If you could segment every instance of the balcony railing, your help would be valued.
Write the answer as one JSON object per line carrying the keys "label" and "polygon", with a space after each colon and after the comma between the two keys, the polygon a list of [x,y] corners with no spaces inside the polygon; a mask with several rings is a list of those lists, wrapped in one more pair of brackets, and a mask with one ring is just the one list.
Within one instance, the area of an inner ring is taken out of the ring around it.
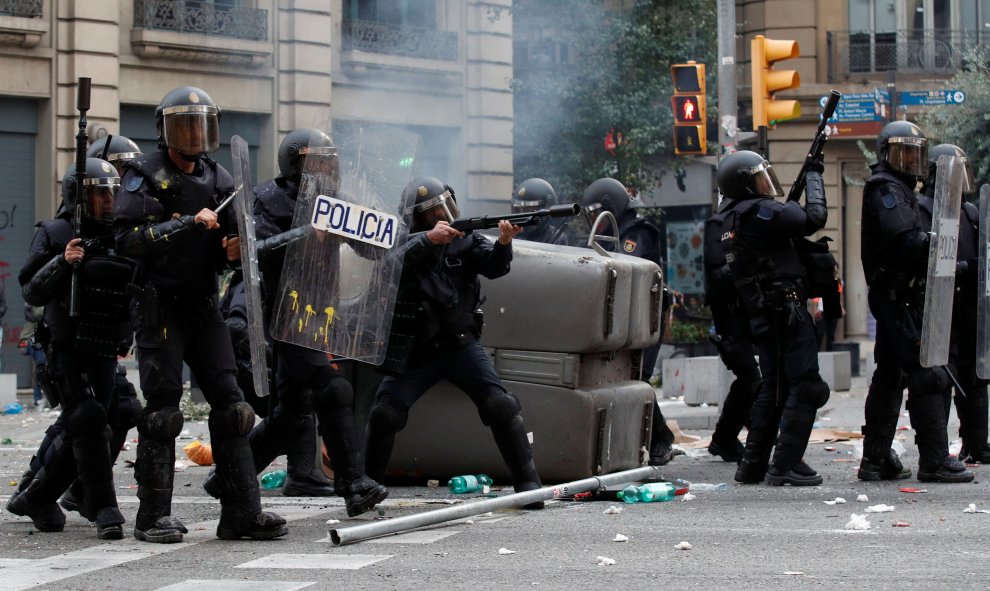
{"label": "balcony railing", "polygon": [[978,44],[990,42],[990,34],[983,32],[955,30],[938,30],[934,31],[915,31],[865,32],[841,31],[827,32],[829,82],[843,81],[850,78],[895,70],[899,73],[933,74],[948,75],[962,67],[965,53]]}
{"label": "balcony railing", "polygon": [[439,60],[456,61],[458,56],[458,36],[456,32],[405,26],[400,26],[377,22],[345,19],[342,24],[343,49]]}
{"label": "balcony railing", "polygon": [[43,0],[0,0],[0,15],[31,18],[40,18],[43,14]]}
{"label": "balcony railing", "polygon": [[263,9],[234,8],[222,8],[214,6],[212,2],[201,0],[134,0],[134,27],[230,37],[262,41],[268,38],[268,24],[267,11]]}

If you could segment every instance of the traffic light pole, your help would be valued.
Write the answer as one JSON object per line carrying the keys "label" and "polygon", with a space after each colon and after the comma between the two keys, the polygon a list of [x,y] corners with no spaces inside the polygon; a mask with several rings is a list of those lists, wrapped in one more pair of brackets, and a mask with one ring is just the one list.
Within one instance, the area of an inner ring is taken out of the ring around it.
{"label": "traffic light pole", "polygon": [[762,125],[758,127],[758,142],[757,147],[759,154],[761,154],[765,160],[769,161],[768,132],[768,127]]}
{"label": "traffic light pole", "polygon": [[717,0],[718,34],[718,110],[719,148],[716,153],[717,159],[736,151],[736,138],[738,131],[736,62],[736,27],[735,0]]}

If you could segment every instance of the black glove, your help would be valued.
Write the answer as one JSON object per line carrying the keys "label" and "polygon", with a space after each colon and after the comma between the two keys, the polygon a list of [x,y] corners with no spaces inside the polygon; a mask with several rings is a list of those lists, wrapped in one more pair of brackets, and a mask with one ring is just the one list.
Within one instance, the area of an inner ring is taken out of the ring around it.
{"label": "black glove", "polygon": [[807,165],[806,172],[815,172],[819,174],[823,174],[825,169],[823,160],[822,158],[818,158],[808,162]]}

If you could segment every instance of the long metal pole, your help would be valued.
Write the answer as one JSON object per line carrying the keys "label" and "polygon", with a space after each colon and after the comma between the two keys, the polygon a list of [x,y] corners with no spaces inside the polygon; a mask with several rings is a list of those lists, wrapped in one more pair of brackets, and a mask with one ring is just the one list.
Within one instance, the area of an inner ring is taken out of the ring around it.
{"label": "long metal pole", "polygon": [[330,530],[330,536],[334,545],[344,545],[372,538],[481,514],[496,510],[521,507],[533,503],[594,490],[608,486],[660,477],[659,467],[647,466],[616,473],[574,481],[558,485],[440,509],[389,520],[377,521],[361,525]]}
{"label": "long metal pole", "polygon": [[717,5],[718,53],[718,115],[719,143],[718,158],[736,152],[737,115],[736,44],[736,33],[735,0],[718,0]]}

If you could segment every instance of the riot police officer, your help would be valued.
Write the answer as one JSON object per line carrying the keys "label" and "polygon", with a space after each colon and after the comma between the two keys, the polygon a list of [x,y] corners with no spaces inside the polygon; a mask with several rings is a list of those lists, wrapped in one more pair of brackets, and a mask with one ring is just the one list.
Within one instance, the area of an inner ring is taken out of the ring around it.
{"label": "riot police officer", "polygon": [[[541,178],[533,178],[523,181],[513,192],[511,204],[511,214],[526,213],[548,208],[559,203],[557,195],[550,183]],[[546,217],[537,224],[523,228],[519,238],[536,242],[566,244],[563,233],[558,226],[563,222],[551,223],[550,217]]]}
{"label": "riot police officer", "polygon": [[[104,159],[113,165],[119,174],[123,175],[123,163],[142,156],[142,151],[138,145],[132,140],[123,136],[118,135],[114,136],[108,136],[110,140],[104,139],[98,140],[91,145],[87,151],[87,157],[91,158],[95,157]],[[107,156],[102,157],[105,151]]]}
{"label": "riot police officer", "polygon": [[[65,516],[55,503],[77,477],[86,501],[79,506],[83,515],[96,523],[98,539],[122,539],[124,519],[118,508],[113,483],[107,411],[112,397],[117,355],[127,349],[127,286],[133,277],[134,264],[113,255],[112,214],[114,199],[120,180],[115,169],[106,161],[88,157],[83,181],[81,238],[75,236],[70,214],[78,206],[74,164],[62,180],[63,215],[38,224],[26,263],[18,274],[26,304],[45,307],[44,326],[40,329],[48,360],[40,376],[51,405],[61,404],[62,413],[50,429],[7,508],[12,514],[29,516],[40,531],[63,531]],[[71,310],[73,265],[78,265],[77,310]]]}
{"label": "riot police officer", "polygon": [[870,308],[877,321],[875,353],[876,366],[865,404],[864,451],[858,475],[861,480],[892,480],[908,478],[910,474],[891,448],[906,379],[911,420],[920,454],[918,480],[929,482],[967,482],[973,480],[974,474],[948,453],[947,418],[948,377],[942,368],[923,368],[920,364],[920,331],[924,298],[923,287],[928,259],[930,226],[920,217],[915,186],[928,175],[927,140],[919,127],[905,120],[886,124],[877,138],[877,163],[871,166],[872,173],[864,188],[862,220],[862,262],[869,290],[868,297]]}
{"label": "riot police officer", "polygon": [[182,364],[187,362],[210,405],[209,425],[213,453],[223,490],[220,496],[222,509],[216,535],[222,539],[268,539],[285,535],[287,528],[282,517],[262,511],[251,450],[246,437],[254,425],[255,415],[236,384],[235,365],[230,339],[217,305],[217,273],[229,259],[239,258],[238,241],[225,239],[229,224],[225,216],[220,217],[212,210],[235,189],[230,174],[207,156],[219,147],[219,109],[207,93],[196,87],[180,87],[168,93],[155,111],[160,150],[126,162],[122,188],[114,210],[118,250],[138,262],[142,275],[133,307],[133,314],[141,388],[147,404],[138,423],[139,439],[135,472],[140,502],[133,535],[139,540],[157,543],[179,543],[187,529],[171,512],[175,439],[184,425],[179,403],[182,393]]}
{"label": "riot police officer", "polygon": [[[722,240],[738,295],[751,319],[751,328],[757,345],[762,380],[752,411],[751,426],[735,478],[739,482],[754,483],[765,479],[771,485],[813,486],[821,484],[823,478],[803,461],[803,457],[817,412],[828,400],[829,388],[820,376],[817,357],[818,348],[812,320],[807,310],[806,272],[793,242],[823,228],[828,215],[821,175],[823,168],[819,162],[807,174],[806,207],[796,201],[780,202],[774,199],[784,195],[770,164],[760,155],[749,151],[740,151],[726,157],[719,164],[717,174],[720,192],[729,202],[722,209],[726,214]],[[774,438],[776,442],[769,470],[767,464]]]}
{"label": "riot police officer", "polygon": [[[348,516],[355,516],[367,511],[387,497],[387,489],[365,475],[360,455],[361,447],[353,414],[353,392],[350,383],[333,367],[325,352],[274,340],[276,403],[267,417],[251,431],[249,437],[257,471],[264,469],[278,455],[288,453],[291,461],[286,482],[289,492],[308,490],[323,495],[334,492],[345,499]],[[286,253],[281,237],[290,236],[301,178],[305,170],[318,170],[329,173],[329,178],[337,179],[337,153],[329,135],[315,129],[303,128],[290,132],[281,142],[278,153],[280,175],[256,188],[255,223],[258,248],[268,310],[273,309]],[[314,413],[318,419],[318,427],[331,459],[335,478],[333,485],[316,468],[315,426]]]}
{"label": "riot police officer", "polygon": [[[646,219],[637,216],[634,208],[630,207],[630,198],[626,187],[616,179],[605,177],[595,181],[587,187],[582,196],[581,203],[591,225],[603,210],[612,213],[618,224],[620,252],[656,262],[662,271],[665,269],[662,252],[663,241],[660,230]],[[675,454],[673,447],[674,435],[667,425],[657,402],[655,400],[649,452],[649,465],[660,466],[669,463]],[[649,381],[659,353],[660,344],[659,339],[657,343],[643,350],[642,365],[642,376],[645,381]]]}
{"label": "riot police officer", "polygon": [[988,381],[976,376],[977,296],[979,245],[979,209],[972,203],[965,200],[965,195],[975,190],[972,169],[965,152],[957,146],[950,144],[938,144],[928,151],[929,169],[922,196],[918,200],[925,223],[931,224],[934,207],[934,197],[938,157],[945,155],[958,157],[963,163],[965,171],[964,199],[961,205],[952,325],[949,363],[963,391],[956,387],[955,402],[960,424],[961,449],[958,456],[961,460],[984,464],[990,462],[990,445],[988,441]]}
{"label": "riot police officer", "polygon": [[[482,422],[491,428],[497,446],[511,474],[514,488],[518,493],[542,487],[522,418],[519,399],[506,390],[479,341],[480,274],[492,280],[508,273],[512,256],[512,240],[522,229],[504,220],[499,223],[499,235],[494,244],[478,233],[465,234],[448,225],[459,215],[453,189],[434,177],[414,179],[403,191],[402,202],[413,214],[409,238],[404,246],[405,258],[385,367],[392,375],[386,376],[378,389],[375,402],[369,414],[366,458],[369,475],[380,480],[384,475],[392,450],[396,433],[405,427],[410,408],[432,386],[444,378],[465,392],[477,406]],[[538,502],[525,508],[542,508],[544,503]]]}
{"label": "riot police officer", "polygon": [[711,455],[720,456],[726,462],[737,462],[742,458],[743,447],[738,438],[743,426],[749,426],[752,406],[760,385],[761,375],[755,356],[754,344],[749,317],[738,298],[722,239],[725,229],[725,220],[734,201],[726,199],[719,210],[705,222],[704,239],[705,304],[711,309],[715,334],[710,337],[725,365],[735,376],[720,410],[720,414],[708,450]]}

